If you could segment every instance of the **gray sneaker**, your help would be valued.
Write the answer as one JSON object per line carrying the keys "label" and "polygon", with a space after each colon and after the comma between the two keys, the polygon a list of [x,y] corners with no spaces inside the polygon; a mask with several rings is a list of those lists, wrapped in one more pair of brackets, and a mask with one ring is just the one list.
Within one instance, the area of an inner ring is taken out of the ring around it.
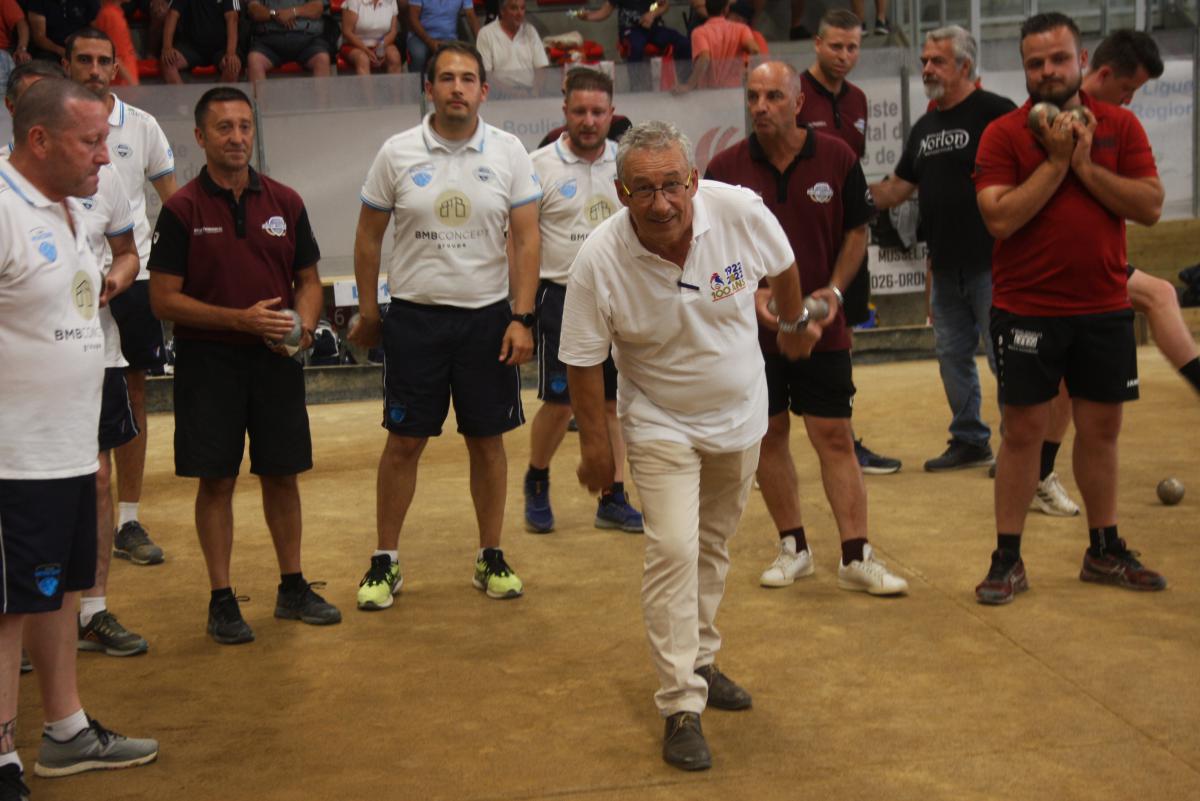
{"label": "gray sneaker", "polygon": [[151,739],[131,739],[106,729],[96,720],[88,717],[89,726],[64,743],[60,742],[43,733],[38,756],[34,771],[37,776],[47,778],[68,776],[91,770],[128,768],[143,765],[156,760],[158,753],[158,741]]}
{"label": "gray sneaker", "polygon": [[164,561],[164,555],[162,549],[151,541],[148,533],[137,520],[126,523],[117,530],[114,540],[113,555],[119,558],[126,559],[137,565],[149,565],[158,564]]}
{"label": "gray sneaker", "polygon": [[148,651],[148,642],[138,634],[128,631],[111,612],[105,609],[93,615],[87,626],[78,626],[78,651],[102,651],[111,656],[130,656],[142,654]]}

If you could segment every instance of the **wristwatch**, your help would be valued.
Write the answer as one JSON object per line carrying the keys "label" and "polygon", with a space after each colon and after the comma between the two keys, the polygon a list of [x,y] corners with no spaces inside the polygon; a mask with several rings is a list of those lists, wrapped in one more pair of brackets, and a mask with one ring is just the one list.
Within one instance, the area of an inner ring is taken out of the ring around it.
{"label": "wristwatch", "polygon": [[278,17],[277,10],[273,8],[269,10],[269,14],[270,18],[274,19]]}
{"label": "wristwatch", "polygon": [[803,330],[807,327],[810,319],[810,313],[808,308],[804,305],[802,313],[799,317],[792,321],[779,320],[778,325],[779,331],[786,334],[793,334]]}
{"label": "wristwatch", "polygon": [[521,314],[512,311],[511,316],[511,321],[520,323],[527,328],[531,328],[534,326],[536,319],[536,315],[532,312]]}

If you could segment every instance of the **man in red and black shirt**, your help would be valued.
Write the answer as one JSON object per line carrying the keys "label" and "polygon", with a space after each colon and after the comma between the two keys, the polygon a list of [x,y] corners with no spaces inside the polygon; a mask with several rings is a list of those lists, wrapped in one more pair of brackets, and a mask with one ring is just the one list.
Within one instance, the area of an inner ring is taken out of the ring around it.
{"label": "man in red and black shirt", "polygon": [[176,360],[174,392],[176,474],[200,478],[195,517],[211,583],[208,632],[219,644],[237,644],[255,639],[242,617],[229,580],[233,525],[232,499],[247,433],[250,439],[250,470],[260,477],[265,517],[278,555],[281,577],[274,616],[318,625],[340,622],[340,612],[313,591],[301,572],[301,509],[296,474],[312,468],[311,443],[301,367],[282,341],[293,331],[293,318],[283,310],[294,307],[303,326],[299,348],[309,348],[323,299],[317,265],[320,255],[302,199],[293,190],[257,173],[249,165],[254,137],[253,107],[242,91],[221,86],[204,93],[196,107],[196,138],[206,155],[207,166],[164,204],[156,225],[149,263],[151,303],[158,318],[175,321]]}
{"label": "man in red and black shirt", "polygon": [[[797,123],[840,138],[861,161],[865,153],[868,109],[866,97],[862,90],[848,81],[847,76],[856,66],[860,53],[862,34],[859,17],[844,9],[832,9],[823,16],[814,43],[815,61],[801,76],[801,90],[806,99],[797,115]],[[845,291],[845,321],[850,326],[858,325],[869,320],[870,277],[865,252],[860,269]],[[902,466],[900,460],[876,454],[856,439],[855,450],[862,472],[870,474],[885,474],[898,472]]]}
{"label": "man in red and black shirt", "polygon": [[[1021,31],[1021,55],[1030,97],[1024,106],[994,121],[983,134],[977,155],[975,180],[980,213],[994,238],[992,335],[996,354],[1004,433],[998,460],[995,495],[998,542],[987,578],[975,590],[980,603],[1006,603],[1028,586],[1019,550],[1024,520],[1037,483],[1041,448],[1053,400],[1063,379],[1071,396],[1076,426],[1074,464],[1088,519],[1090,546],[1084,556],[1080,579],[1141,590],[1162,590],[1167,584],[1162,576],[1140,565],[1117,531],[1117,442],[1124,402],[1138,398],[1136,347],[1126,280],[1125,219],[1151,226],[1160,216],[1164,193],[1147,138],[1135,115],[1120,107],[1098,102],[1080,90],[1085,57],[1075,22],[1058,12],[1029,17]],[[1027,124],[1034,103],[1049,102],[1069,112],[1037,124],[1035,133]]]}
{"label": "man in red and black shirt", "polygon": [[874,559],[867,538],[867,494],[855,451],[850,420],[853,394],[850,335],[841,305],[842,294],[861,266],[867,243],[867,225],[873,211],[859,159],[842,140],[795,123],[805,99],[796,70],[783,62],[767,62],[753,69],[747,79],[747,102],[754,129],[749,138],[717,154],[709,163],[705,177],[747,187],[758,193],[780,222],[798,259],[802,288],[829,304],[830,316],[820,321],[824,332],[809,359],[792,362],[779,353],[773,343],[779,320],[765,307],[771,291],[763,287],[756,295],[768,388],[768,431],[762,442],[757,478],[780,537],[780,554],[760,579],[764,586],[781,587],[813,572],[813,563],[801,517],[797,477],[789,448],[790,412],[803,416],[806,431],[819,457],[823,484],[839,529],[842,548],[839,587],[879,595],[899,594],[907,590],[907,583]]}

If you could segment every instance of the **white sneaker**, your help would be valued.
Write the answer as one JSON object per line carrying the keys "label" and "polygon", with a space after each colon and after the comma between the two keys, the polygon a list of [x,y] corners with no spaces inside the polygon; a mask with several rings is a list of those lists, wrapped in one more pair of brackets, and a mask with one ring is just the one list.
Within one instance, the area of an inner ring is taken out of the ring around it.
{"label": "white sneaker", "polygon": [[1056,472],[1052,472],[1043,480],[1039,483],[1034,497],[1031,504],[1031,509],[1052,516],[1070,517],[1080,514],[1080,508],[1068,495],[1061,483]]}
{"label": "white sneaker", "polygon": [[762,574],[760,578],[760,584],[765,587],[779,588],[789,586],[798,578],[809,576],[813,574],[814,568],[810,547],[797,553],[795,549],[795,540],[790,536],[781,540],[779,553],[773,562]]}
{"label": "white sneaker", "polygon": [[887,570],[885,564],[874,557],[872,546],[867,543],[864,547],[864,559],[852,561],[849,565],[839,564],[838,575],[838,585],[841,589],[853,591],[866,592],[872,595],[894,595],[906,593],[909,587],[905,580]]}

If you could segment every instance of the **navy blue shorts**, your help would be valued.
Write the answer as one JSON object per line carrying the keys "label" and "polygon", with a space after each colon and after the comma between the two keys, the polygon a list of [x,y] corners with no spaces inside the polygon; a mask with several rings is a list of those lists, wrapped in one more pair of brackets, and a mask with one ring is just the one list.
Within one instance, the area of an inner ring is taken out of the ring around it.
{"label": "navy blue shorts", "polygon": [[795,414],[826,418],[850,418],[856,389],[852,379],[852,362],[849,350],[813,352],[809,358],[792,361],[781,354],[764,353],[768,390],[768,415],[773,416],[789,409]]}
{"label": "navy blue shorts", "polygon": [[1000,402],[1013,405],[1034,405],[1050,401],[1057,395],[1060,382],[1065,381],[1070,396],[1101,403],[1121,403],[1139,398],[1136,345],[1132,308],[1109,313],[1063,317],[1021,317],[993,306],[991,312],[990,331],[995,349]]}
{"label": "navy blue shorts", "polygon": [[[567,405],[571,402],[567,378],[567,367],[559,360],[558,355],[566,287],[549,281],[541,281],[537,292],[536,303],[537,316],[536,343],[539,373],[538,398],[546,402]],[[617,370],[610,354],[603,364],[606,401],[615,401],[617,390]]]}
{"label": "navy blue shorts", "polygon": [[440,435],[453,397],[458,433],[473,437],[497,436],[524,423],[518,368],[498,361],[502,340],[512,317],[507,300],[478,309],[417,304],[393,298],[383,322],[385,408],[383,425],[388,431],[402,436],[427,437]]}
{"label": "navy blue shorts", "polygon": [[130,402],[124,368],[106,368],[102,392],[102,400],[99,427],[99,451],[110,451],[136,438],[139,432],[137,428]]}
{"label": "navy blue shorts", "polygon": [[173,381],[175,429],[174,439],[176,475],[205,478],[233,477],[238,475],[248,433],[250,445],[250,472],[256,475],[293,475],[312,468],[312,446],[306,406],[303,367],[294,359],[272,352],[263,345],[247,345],[176,339],[176,367]]}
{"label": "navy blue shorts", "polygon": [[161,322],[153,315],[149,301],[148,280],[137,280],[126,291],[114,297],[110,303],[110,310],[119,329],[122,353],[132,369],[149,370],[161,367],[166,363],[166,352]]}
{"label": "navy blue shorts", "polygon": [[90,589],[94,583],[97,553],[96,481],[94,473],[69,478],[22,480],[0,479],[0,565],[3,583],[0,587],[0,614],[18,614],[52,612],[61,608],[63,593]]}

